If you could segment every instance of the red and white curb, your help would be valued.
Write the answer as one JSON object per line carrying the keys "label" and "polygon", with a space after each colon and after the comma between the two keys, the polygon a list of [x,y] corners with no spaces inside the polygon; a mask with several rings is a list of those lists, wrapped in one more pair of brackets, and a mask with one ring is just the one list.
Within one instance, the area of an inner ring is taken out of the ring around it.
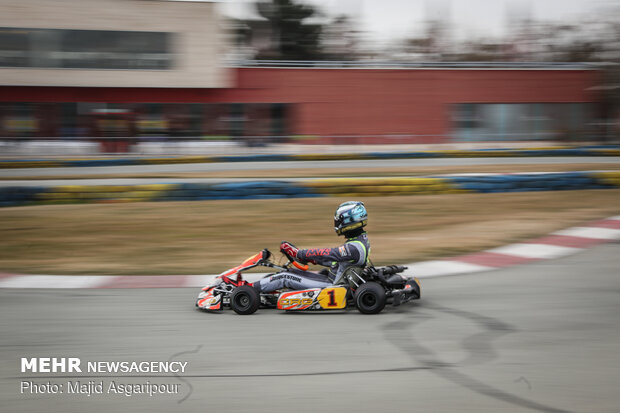
{"label": "red and white curb", "polygon": [[[552,233],[546,236],[521,243],[512,244],[484,251],[446,259],[411,263],[407,265],[406,275],[424,278],[481,272],[548,259],[558,258],[574,254],[595,245],[620,240],[620,215],[589,223],[585,225],[566,229]],[[0,288],[156,288],[201,287],[213,279],[214,275],[154,276],[74,276],[52,275],[24,275],[0,273]],[[251,273],[244,277],[249,281],[255,281],[265,274]]]}
{"label": "red and white curb", "polygon": [[620,240],[620,216],[615,216],[603,220],[592,222],[586,225],[557,231],[546,236],[525,242],[508,245],[480,252],[447,259],[414,263],[408,265],[407,273],[420,278],[471,273],[492,270],[541,260],[559,258],[577,253],[587,248],[598,244]]}

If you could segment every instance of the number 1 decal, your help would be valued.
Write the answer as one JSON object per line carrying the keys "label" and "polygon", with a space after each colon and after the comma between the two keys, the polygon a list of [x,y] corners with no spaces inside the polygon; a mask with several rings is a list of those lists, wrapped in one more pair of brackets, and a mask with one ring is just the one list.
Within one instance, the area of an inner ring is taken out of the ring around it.
{"label": "number 1 decal", "polygon": [[329,297],[329,301],[327,305],[328,307],[332,307],[337,306],[337,304],[335,300],[335,292],[332,288],[332,290],[329,290],[327,293]]}

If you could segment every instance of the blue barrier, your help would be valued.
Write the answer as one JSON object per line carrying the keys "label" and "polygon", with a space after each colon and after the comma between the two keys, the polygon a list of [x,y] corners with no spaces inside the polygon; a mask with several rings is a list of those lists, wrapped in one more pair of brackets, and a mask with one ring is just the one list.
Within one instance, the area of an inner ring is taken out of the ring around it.
{"label": "blue barrier", "polygon": [[616,186],[602,182],[596,177],[589,172],[571,172],[567,173],[556,173],[534,174],[479,176],[459,176],[447,178],[460,188],[474,192],[510,192],[552,190],[596,189],[615,188]]}
{"label": "blue barrier", "polygon": [[284,154],[279,155],[277,154],[256,154],[258,155],[221,156],[215,156],[210,158],[214,162],[267,162],[290,161],[295,160],[294,155]]}
{"label": "blue barrier", "polygon": [[[180,201],[236,199],[268,199],[314,197],[356,193],[366,196],[382,193],[381,186],[386,185],[391,195],[399,194],[406,195],[421,193],[412,182],[416,178],[396,180],[389,178],[374,178],[367,181],[363,179],[344,182],[340,180],[320,180],[320,186],[311,181],[296,182],[278,181],[256,181],[230,182],[214,184],[204,183],[182,183],[166,185],[81,186],[41,187],[22,187],[16,186],[0,188],[0,207],[45,203],[113,202],[116,201]],[[620,171],[618,172],[571,172],[528,174],[450,176],[439,176],[423,178],[427,185],[433,185],[434,180],[443,185],[436,193],[472,192],[485,193],[620,188]]]}
{"label": "blue barrier", "polygon": [[263,199],[297,197],[314,196],[310,188],[303,187],[290,182],[274,181],[250,181],[246,182],[235,182],[214,184],[192,183],[179,184],[178,186],[170,190],[164,192],[157,198],[166,199],[181,199],[188,200],[199,199],[203,200],[210,199]]}

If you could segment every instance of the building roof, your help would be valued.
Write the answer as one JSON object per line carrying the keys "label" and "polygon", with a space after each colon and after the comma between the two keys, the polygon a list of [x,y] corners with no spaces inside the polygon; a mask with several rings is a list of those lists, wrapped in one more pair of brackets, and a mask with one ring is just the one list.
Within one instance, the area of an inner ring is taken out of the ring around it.
{"label": "building roof", "polygon": [[245,60],[239,61],[229,62],[229,66],[234,67],[305,68],[313,68],[332,69],[343,68],[360,69],[364,68],[369,69],[517,69],[578,70],[599,69],[601,64],[584,62],[412,62],[390,61],[358,60],[360,61],[301,61],[279,60]]}

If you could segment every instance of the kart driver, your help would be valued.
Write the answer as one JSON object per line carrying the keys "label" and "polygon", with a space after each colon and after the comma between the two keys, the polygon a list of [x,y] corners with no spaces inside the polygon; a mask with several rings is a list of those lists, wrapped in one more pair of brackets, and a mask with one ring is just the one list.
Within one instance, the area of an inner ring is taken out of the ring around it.
{"label": "kart driver", "polygon": [[329,248],[299,249],[289,242],[283,241],[280,246],[280,251],[292,258],[302,263],[311,263],[329,267],[329,271],[325,269],[318,273],[293,269],[273,275],[253,283],[254,288],[259,292],[270,292],[284,288],[298,290],[312,288],[321,288],[333,285],[333,281],[345,271],[349,266],[359,266],[364,267],[367,263],[370,251],[370,244],[366,232],[363,227],[367,224],[368,215],[363,202],[349,201],[342,204],[337,208],[334,219],[334,228],[337,234],[346,237],[345,243],[339,247]]}

